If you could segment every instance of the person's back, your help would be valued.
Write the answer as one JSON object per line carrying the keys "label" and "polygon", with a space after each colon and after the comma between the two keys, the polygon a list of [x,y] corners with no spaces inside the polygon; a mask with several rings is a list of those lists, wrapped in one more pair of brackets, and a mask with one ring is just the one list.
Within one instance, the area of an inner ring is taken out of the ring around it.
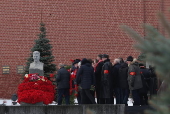
{"label": "person's back", "polygon": [[93,73],[95,73],[95,77],[96,85],[99,89],[100,88],[101,82],[101,73],[103,64],[104,64],[102,60],[100,60],[97,64],[95,68],[95,72]]}
{"label": "person's back", "polygon": [[121,98],[120,96],[121,101],[120,99],[120,104],[126,104],[124,105],[128,106],[127,102],[128,100],[130,91],[129,90],[128,79],[127,81],[128,75],[128,64],[126,63],[122,63],[119,69],[119,81],[118,81],[120,89],[121,89],[120,94]]}
{"label": "person's back", "polygon": [[135,107],[135,105],[139,106],[141,103],[139,90],[143,87],[142,82],[140,71],[139,65],[137,61],[137,59],[133,59],[133,58],[132,56],[128,56],[127,58],[127,62],[129,66],[128,73],[128,80],[129,88],[131,91],[134,102],[133,104]]}
{"label": "person's back", "polygon": [[58,87],[57,85],[58,90],[59,89],[65,88],[69,88],[69,87],[70,73],[63,67],[59,69],[57,73],[57,75],[58,75],[56,79]]}
{"label": "person's back", "polygon": [[149,88],[150,86],[150,97],[152,97],[152,95],[156,95],[157,94],[158,86],[159,88],[158,82],[161,80],[158,81],[155,71],[155,68],[150,66],[149,71],[151,75],[150,83]]}
{"label": "person's back", "polygon": [[119,80],[118,84],[119,82],[119,87],[123,89],[129,89],[128,82],[127,77],[128,79],[128,64],[126,63],[122,63],[119,69]]}
{"label": "person's back", "polygon": [[140,69],[137,62],[135,62],[129,66],[128,73],[129,87],[130,90],[134,90],[139,89],[143,87],[140,73]]}
{"label": "person's back", "polygon": [[120,65],[121,64],[117,63],[113,66],[112,67],[113,80],[113,86],[114,88],[119,87],[119,71]]}
{"label": "person's back", "polygon": [[148,87],[150,84],[150,82],[151,74],[149,70],[149,69],[144,68],[140,68],[140,71],[141,75],[146,83]]}
{"label": "person's back", "polygon": [[94,83],[94,70],[92,66],[91,67],[90,63],[85,63],[87,64],[82,65],[78,71],[77,76],[78,78],[82,78],[80,80],[82,81],[78,81],[79,83],[77,84],[81,84],[79,85],[83,88],[81,89],[90,89],[91,85],[95,84]]}
{"label": "person's back", "polygon": [[132,92],[133,99],[134,101],[134,105],[133,103],[134,107],[136,105],[141,105],[140,93],[139,91],[143,86],[141,77],[140,70],[139,66],[137,62],[133,62],[133,63],[129,65],[128,74],[128,78],[129,88]]}
{"label": "person's back", "polygon": [[119,73],[120,63],[120,59],[115,59],[114,62],[114,66],[112,66],[112,70],[113,80],[112,84],[113,82],[112,86],[113,85],[114,92],[116,99],[116,104],[121,104],[121,90],[119,82]]}
{"label": "person's back", "polygon": [[69,86],[70,88],[69,84],[70,78],[70,73],[65,69],[63,64],[60,63],[58,66],[59,70],[57,72],[56,83],[57,81],[57,90],[58,98],[57,96],[58,105],[61,105],[62,103],[62,98],[65,97],[65,103],[68,104],[69,104]]}
{"label": "person's back", "polygon": [[147,94],[149,89],[150,73],[148,69],[147,70],[143,64],[139,64],[140,66],[140,70],[141,76],[143,87],[139,90],[141,102],[141,105],[148,105],[148,98]]}
{"label": "person's back", "polygon": [[94,86],[94,69],[91,64],[88,60],[84,58],[81,62],[81,66],[78,71],[77,74],[76,80],[77,84],[79,84],[80,85],[82,89],[81,90],[81,103],[84,104],[95,104],[95,100],[91,93],[90,94],[90,89],[93,84]]}

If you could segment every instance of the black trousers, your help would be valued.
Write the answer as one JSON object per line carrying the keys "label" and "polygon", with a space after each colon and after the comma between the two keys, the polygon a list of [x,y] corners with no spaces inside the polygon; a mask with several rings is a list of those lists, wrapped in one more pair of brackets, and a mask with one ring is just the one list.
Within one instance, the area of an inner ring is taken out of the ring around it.
{"label": "black trousers", "polygon": [[134,104],[132,105],[137,106],[141,105],[140,93],[139,92],[140,89],[135,89],[137,90],[132,90],[132,95],[134,102]]}
{"label": "black trousers", "polygon": [[81,92],[81,104],[96,104],[95,99],[92,95],[89,89],[82,89]]}
{"label": "black trousers", "polygon": [[69,89],[58,89],[57,93],[58,91],[57,95],[58,94],[57,102],[58,100],[58,105],[61,105],[62,103],[62,99],[64,95],[65,99],[65,102],[67,105],[70,104],[69,101],[70,96],[69,93]]}
{"label": "black trousers", "polygon": [[81,95],[79,90],[77,98],[78,104],[81,104]]}
{"label": "black trousers", "polygon": [[99,100],[99,104],[114,104],[114,98],[100,98]]}
{"label": "black trousers", "polygon": [[98,104],[100,104],[100,88],[99,87],[101,86],[97,86],[100,84],[97,84],[95,88],[96,90],[97,103]]}
{"label": "black trousers", "polygon": [[147,93],[140,93],[140,97],[141,105],[148,105],[148,98]]}
{"label": "black trousers", "polygon": [[126,104],[124,105],[128,106],[127,102],[129,97],[130,90],[128,89],[121,89],[121,95],[120,93],[121,97],[121,104]]}
{"label": "black trousers", "polygon": [[121,99],[122,101],[121,96],[121,88],[117,87],[115,88],[114,89],[116,100],[116,104],[122,104]]}

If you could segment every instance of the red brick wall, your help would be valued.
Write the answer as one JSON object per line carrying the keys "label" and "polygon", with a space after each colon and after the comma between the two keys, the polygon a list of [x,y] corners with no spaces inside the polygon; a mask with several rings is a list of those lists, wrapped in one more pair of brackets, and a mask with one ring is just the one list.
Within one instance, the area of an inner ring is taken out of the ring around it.
{"label": "red brick wall", "polygon": [[[164,15],[165,15],[167,20],[170,22],[170,5],[169,7],[170,1],[168,0],[162,0],[162,11]],[[163,34],[167,37],[169,38],[168,34],[166,30],[162,30]],[[160,27],[163,27],[161,25],[160,23]]]}
{"label": "red brick wall", "polygon": [[170,1],[168,0],[162,0],[162,5],[163,3],[162,8],[163,12],[167,17],[167,19],[170,19],[170,5],[169,7]]}
{"label": "red brick wall", "polygon": [[123,24],[131,26],[134,29],[143,34],[145,32],[141,27],[142,23],[146,22],[152,24],[157,27],[158,23],[155,14],[156,12],[161,10],[160,5],[162,1],[166,4],[164,8],[162,8],[165,13],[170,5],[168,0],[111,0],[41,0],[4,0],[0,2],[0,55],[0,66],[6,65],[10,65],[10,74],[2,74],[2,70],[0,70],[0,98],[7,98],[11,97],[11,94],[15,93],[17,89],[17,85],[21,82],[21,75],[16,73],[16,65],[25,65],[26,58],[29,57],[30,51],[34,44],[34,40],[38,38],[37,35],[39,32],[39,24],[41,21],[41,11],[42,13],[42,21],[46,24],[47,34],[47,38],[50,40],[53,47],[53,54],[55,57],[55,63],[63,62],[64,63],[69,64],[71,59],[87,57],[90,58],[96,58],[96,54],[104,53],[109,54],[112,60],[117,57],[121,57],[125,58],[130,55],[137,57],[139,53],[133,47],[134,41],[126,34],[121,30],[119,26]]}

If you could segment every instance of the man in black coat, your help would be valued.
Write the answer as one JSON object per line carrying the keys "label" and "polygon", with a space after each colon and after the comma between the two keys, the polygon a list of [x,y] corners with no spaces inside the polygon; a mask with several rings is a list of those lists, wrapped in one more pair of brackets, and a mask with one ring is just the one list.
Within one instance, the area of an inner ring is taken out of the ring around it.
{"label": "man in black coat", "polygon": [[155,71],[155,68],[151,66],[149,66],[149,71],[151,75],[150,83],[149,84],[150,98],[152,98],[152,96],[157,94],[158,87],[161,85],[158,86],[158,83],[160,83],[160,80],[158,81]]}
{"label": "man in black coat", "polygon": [[101,84],[100,97],[101,99],[100,104],[114,104],[113,93],[113,83],[112,68],[112,63],[111,63],[108,55],[104,54],[103,53],[102,59],[104,63],[103,68],[102,66],[101,79]]}
{"label": "man in black coat", "polygon": [[94,97],[92,95],[90,92],[91,87],[94,86],[95,82],[94,75],[94,69],[91,64],[88,60],[84,58],[81,62],[81,66],[78,71],[77,74],[76,80],[77,84],[79,84],[82,89],[81,90],[81,103],[84,104],[96,104],[95,101]]}
{"label": "man in black coat", "polygon": [[139,94],[140,92],[141,105],[148,105],[148,98],[147,94],[149,90],[150,77],[151,75],[149,69],[146,69],[144,65],[145,64],[140,63],[139,66],[140,66],[140,70],[143,87],[140,89]]}
{"label": "man in black coat", "polygon": [[68,106],[69,102],[69,96],[70,98],[69,93],[69,86],[70,88],[69,84],[70,78],[70,73],[65,69],[63,64],[60,63],[58,66],[59,70],[57,72],[56,80],[57,84],[57,88],[58,92],[57,90],[58,94],[57,92],[58,96],[58,100],[56,101],[58,101],[58,105],[61,105],[62,103],[62,99],[64,95],[65,99],[65,102]]}
{"label": "man in black coat", "polygon": [[129,96],[130,90],[129,92],[128,79],[127,81],[128,77],[128,65],[125,61],[124,63],[122,63],[119,69],[119,81],[118,81],[120,89],[121,89],[121,91],[120,96],[121,94],[120,99],[121,99],[120,104],[125,104],[127,107],[128,104],[127,103]]}
{"label": "man in black coat", "polygon": [[102,59],[102,55],[100,53],[97,57],[98,62],[94,68],[95,74],[95,79],[96,83],[95,86],[97,99],[97,103],[100,104],[100,95],[101,81],[101,74],[103,63]]}
{"label": "man in black coat", "polygon": [[116,104],[121,104],[121,94],[120,96],[121,92],[121,89],[119,85],[119,73],[120,63],[120,59],[115,59],[114,62],[114,66],[112,67],[113,77],[113,83],[114,91],[116,99]]}

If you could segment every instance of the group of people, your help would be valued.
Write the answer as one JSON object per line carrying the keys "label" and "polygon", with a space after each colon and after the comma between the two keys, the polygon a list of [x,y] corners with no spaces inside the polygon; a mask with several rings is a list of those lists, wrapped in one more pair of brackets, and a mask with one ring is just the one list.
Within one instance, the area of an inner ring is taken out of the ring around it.
{"label": "group of people", "polygon": [[85,58],[81,60],[79,59],[74,60],[72,64],[71,70],[69,71],[65,68],[63,64],[60,63],[58,66],[59,70],[58,69],[56,77],[57,87],[57,95],[58,93],[57,99],[58,105],[62,105],[62,98],[65,97],[65,103],[69,105],[69,100],[71,92],[74,90],[76,94],[75,93],[76,98],[77,96],[78,104],[96,104],[95,99],[96,96],[97,100],[97,104],[114,104],[114,97],[116,100],[116,104],[122,104],[129,105],[127,104],[129,96],[131,94],[134,102],[133,105],[147,105],[148,103],[148,91],[150,91],[150,94],[156,92],[151,92],[151,90],[155,90],[154,86],[150,86],[156,84],[151,83],[151,79],[152,77],[156,78],[156,76],[153,76],[153,72],[145,67],[142,63],[138,63],[137,60],[130,56],[126,57],[128,58],[124,62],[122,58],[118,58],[114,59],[113,63],[109,60],[109,55],[105,54],[99,54],[95,60],[95,61],[90,60],[92,59],[87,59]]}

